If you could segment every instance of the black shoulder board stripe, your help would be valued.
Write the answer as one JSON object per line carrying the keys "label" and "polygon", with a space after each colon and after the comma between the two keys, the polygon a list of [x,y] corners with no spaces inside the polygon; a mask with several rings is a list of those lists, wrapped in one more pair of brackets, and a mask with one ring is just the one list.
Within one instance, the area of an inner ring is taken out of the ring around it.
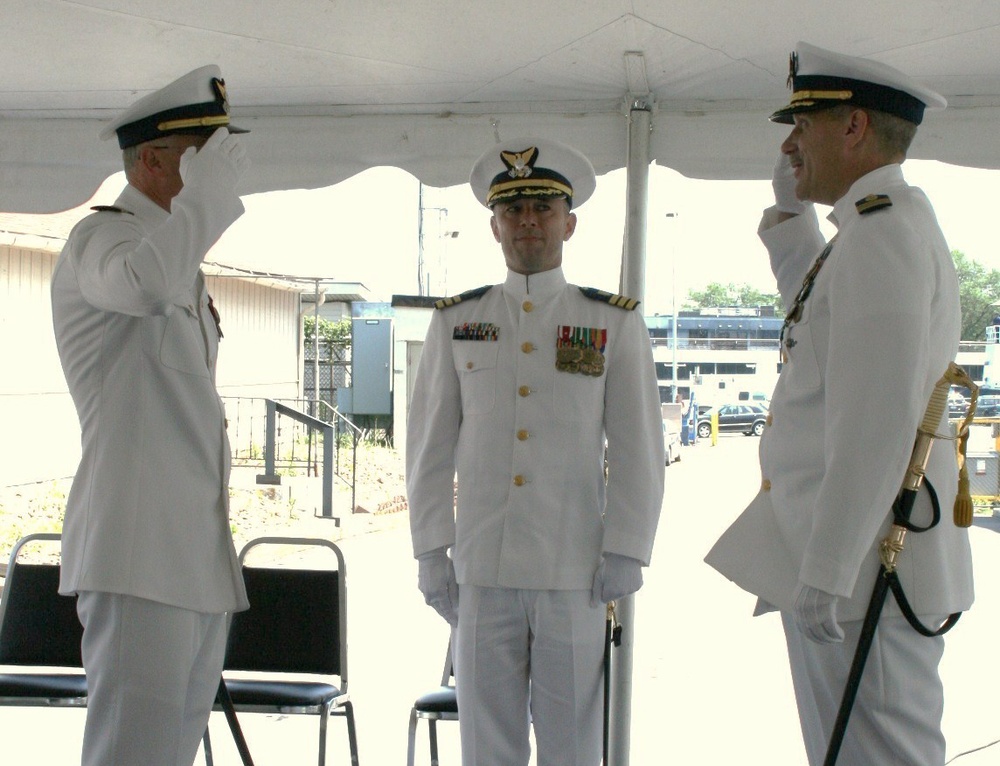
{"label": "black shoulder board stripe", "polygon": [[634,310],[640,304],[639,300],[625,296],[610,293],[606,291],[591,287],[580,287],[582,294],[588,298],[630,311]]}
{"label": "black shoulder board stripe", "polygon": [[888,195],[882,194],[871,194],[860,200],[855,203],[858,213],[863,215],[871,212],[892,206],[892,203]]}
{"label": "black shoulder board stripe", "polygon": [[455,296],[446,297],[436,301],[434,305],[435,309],[444,309],[458,304],[462,302],[480,297],[493,287],[493,285],[486,285],[481,287],[467,291]]}
{"label": "black shoulder board stripe", "polygon": [[92,206],[91,209],[97,212],[116,212],[125,214],[134,215],[132,212],[115,206],[103,205]]}

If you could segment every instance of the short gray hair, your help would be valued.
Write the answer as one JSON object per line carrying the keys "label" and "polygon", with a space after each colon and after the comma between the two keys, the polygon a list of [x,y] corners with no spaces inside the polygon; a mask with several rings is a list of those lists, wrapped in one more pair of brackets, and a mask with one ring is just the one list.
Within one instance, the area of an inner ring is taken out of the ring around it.
{"label": "short gray hair", "polygon": [[122,153],[123,166],[127,176],[134,167],[138,160],[139,152],[139,145],[133,145],[123,150]]}
{"label": "short gray hair", "polygon": [[860,109],[868,115],[870,128],[879,146],[885,154],[892,157],[901,156],[905,158],[911,144],[917,132],[917,125],[900,117],[876,110],[847,104],[840,104],[831,109],[838,111],[838,117],[845,117],[855,109]]}

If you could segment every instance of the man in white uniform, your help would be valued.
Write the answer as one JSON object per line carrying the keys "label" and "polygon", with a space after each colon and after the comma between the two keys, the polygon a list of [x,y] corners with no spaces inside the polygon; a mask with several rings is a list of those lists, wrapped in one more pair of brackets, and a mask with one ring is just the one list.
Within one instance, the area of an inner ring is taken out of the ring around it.
{"label": "man in white uniform", "polygon": [[[757,613],[779,609],[785,630],[794,685],[809,764],[822,764],[879,564],[877,547],[892,525],[891,505],[900,488],[931,391],[957,353],[960,330],[958,286],[950,253],[925,194],[905,183],[900,166],[926,108],[944,108],[945,100],[899,71],[873,61],[845,56],[800,43],[792,61],[792,102],[770,119],[795,125],[783,144],[773,180],[777,205],[765,211],[760,229],[788,314],[782,336],[783,365],[760,448],[761,492],[708,554],[708,563],[759,598]],[[840,764],[943,765],[945,748],[941,727],[943,695],[938,669],[944,638],[925,638],[912,629],[891,598],[882,614],[840,755]],[[940,498],[943,520],[928,532],[908,535],[897,572],[911,604],[926,625],[935,627],[948,613],[968,609],[974,596],[968,535],[950,519],[958,479],[953,443],[937,441],[926,474]],[[812,202],[830,205],[838,234],[825,249]],[[912,522],[925,526],[931,518],[929,495],[923,490],[913,512]],[[943,418],[937,433],[949,433]]]}
{"label": "man in white uniform", "polygon": [[82,427],[82,459],[68,499],[63,534],[61,593],[78,595],[78,612],[84,628],[82,650],[89,696],[82,766],[191,766],[218,688],[225,648],[227,612],[246,609],[247,601],[228,523],[229,447],[222,404],[214,383],[221,328],[200,267],[209,249],[244,210],[235,188],[247,165],[244,148],[229,121],[225,87],[218,67],[206,65],[138,101],[103,130],[102,137],[118,136],[128,184],[114,206],[100,209],[73,228],[51,280],[53,315],[58,352]]}
{"label": "man in white uniform", "polygon": [[490,224],[508,265],[506,282],[439,301],[423,348],[408,421],[407,480],[414,553],[419,562],[419,585],[428,603],[456,628],[456,672],[464,766],[525,766],[529,759],[529,726],[533,723],[540,764],[594,766],[601,758],[602,669],[605,603],[636,591],[642,584],[641,567],[648,565],[662,499],[664,466],[660,405],[648,332],[635,300],[567,284],[561,267],[563,243],[575,233],[577,207],[595,190],[595,176],[589,161],[573,149],[552,141],[526,139],[497,144],[476,163],[470,181],[477,198],[494,213]]}

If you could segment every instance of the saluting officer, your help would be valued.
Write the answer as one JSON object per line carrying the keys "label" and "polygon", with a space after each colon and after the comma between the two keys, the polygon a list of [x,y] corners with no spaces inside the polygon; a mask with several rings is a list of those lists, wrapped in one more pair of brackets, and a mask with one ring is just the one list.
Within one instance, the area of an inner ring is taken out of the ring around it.
{"label": "saluting officer", "polygon": [[414,553],[419,562],[419,586],[429,604],[456,628],[456,671],[463,759],[465,766],[522,766],[529,761],[529,722],[533,722],[540,763],[593,766],[601,756],[602,664],[605,602],[635,592],[642,584],[641,568],[649,563],[663,493],[664,459],[660,406],[648,332],[635,300],[568,284],[561,269],[563,245],[576,231],[576,210],[596,188],[593,167],[580,152],[551,140],[521,139],[495,145],[475,164],[470,180],[475,195],[492,212],[491,227],[509,268],[505,282],[439,301],[423,347],[408,421],[407,482]]}
{"label": "saluting officer", "polygon": [[115,203],[82,220],[71,232],[51,279],[53,318],[58,352],[82,430],[82,458],[68,498],[62,542],[61,593],[78,595],[78,612],[84,628],[82,651],[88,686],[88,705],[83,744],[82,766],[187,766],[193,762],[218,689],[226,639],[226,613],[248,607],[228,520],[229,451],[223,406],[215,387],[216,360],[222,331],[200,267],[210,247],[245,210],[235,188],[247,165],[244,148],[230,123],[226,89],[217,65],[196,69],[136,102],[102,130],[102,138],[118,137],[128,184]]}
{"label": "saluting officer", "polygon": [[[759,598],[757,613],[779,609],[784,625],[795,692],[810,765],[823,763],[879,562],[877,547],[892,525],[891,504],[899,491],[932,389],[957,353],[960,331],[958,284],[949,250],[926,195],[906,183],[900,167],[926,109],[944,108],[945,99],[901,72],[879,62],[843,55],[799,42],[791,67],[792,103],[771,115],[772,121],[795,125],[783,143],[774,178],[776,205],[764,212],[761,231],[787,312],[781,343],[783,363],[760,448],[762,486],[757,496],[707,556],[708,563]],[[941,729],[943,694],[938,669],[944,639],[919,636],[891,600],[884,610],[840,754],[844,764],[897,764],[942,766],[946,749]],[[909,536],[897,570],[910,603],[925,625],[939,624],[949,613],[968,609],[974,596],[968,533],[949,519],[958,484],[954,446],[937,442],[927,472],[946,517],[933,530]],[[825,248],[812,202],[830,205],[838,234]],[[929,494],[922,491],[911,520],[922,527],[932,519]],[[937,433],[949,433],[945,412]]]}

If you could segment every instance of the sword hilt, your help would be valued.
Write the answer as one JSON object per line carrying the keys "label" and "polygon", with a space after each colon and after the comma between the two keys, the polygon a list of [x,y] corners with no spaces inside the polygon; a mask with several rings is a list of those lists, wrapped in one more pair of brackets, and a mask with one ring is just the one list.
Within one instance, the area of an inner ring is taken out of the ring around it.
{"label": "sword hilt", "polygon": [[[958,429],[959,445],[957,455],[960,471],[959,488],[954,507],[954,522],[957,526],[968,527],[972,521],[972,508],[967,469],[965,463],[965,451],[968,438],[968,429],[974,415],[978,397],[978,388],[962,367],[951,361],[943,375],[935,385],[917,433],[909,464],[902,486],[903,492],[916,493],[923,482],[934,440],[940,438],[950,439],[954,437],[938,434],[937,430],[947,410],[948,392],[953,384],[967,387],[970,391],[970,403],[964,419]],[[889,534],[880,545],[880,558],[887,571],[893,571],[905,541],[906,529],[898,524],[893,524]],[[912,497],[906,505],[907,513],[912,506]]]}

